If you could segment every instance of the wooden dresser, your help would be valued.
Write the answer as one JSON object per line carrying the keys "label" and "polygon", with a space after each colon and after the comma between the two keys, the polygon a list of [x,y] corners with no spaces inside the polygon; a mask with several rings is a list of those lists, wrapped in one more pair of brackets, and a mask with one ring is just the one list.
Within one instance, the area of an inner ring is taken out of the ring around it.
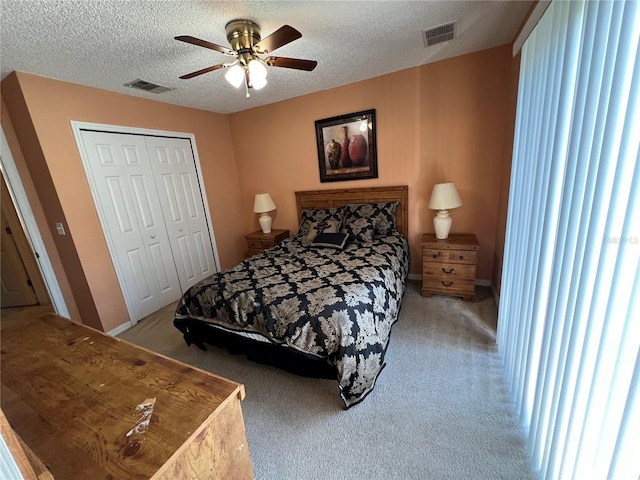
{"label": "wooden dresser", "polygon": [[461,297],[466,301],[474,300],[475,295],[475,281],[477,254],[479,247],[477,239],[474,234],[450,234],[448,238],[443,240],[436,239],[435,234],[424,234],[422,238],[422,288],[421,292],[423,296],[430,296],[434,294],[457,296]]}
{"label": "wooden dresser", "polygon": [[11,427],[56,479],[229,479],[252,479],[253,473],[241,408],[244,390],[242,385],[168,358],[52,314],[18,323],[2,322],[1,407]]}
{"label": "wooden dresser", "polygon": [[255,255],[266,249],[273,247],[289,236],[289,230],[284,230],[274,229],[269,233],[265,233],[261,230],[256,231],[246,235],[247,246],[248,248],[247,253],[247,257]]}

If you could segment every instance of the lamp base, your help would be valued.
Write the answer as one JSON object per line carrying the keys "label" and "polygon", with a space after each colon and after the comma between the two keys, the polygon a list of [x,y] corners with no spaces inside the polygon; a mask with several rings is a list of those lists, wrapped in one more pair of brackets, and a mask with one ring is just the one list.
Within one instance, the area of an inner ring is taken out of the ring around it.
{"label": "lamp base", "polygon": [[433,220],[436,239],[447,239],[449,235],[450,230],[452,223],[452,219],[449,214],[448,210],[439,210]]}
{"label": "lamp base", "polygon": [[263,233],[271,233],[272,227],[272,219],[269,213],[262,213],[260,217],[259,218],[259,223],[262,229]]}

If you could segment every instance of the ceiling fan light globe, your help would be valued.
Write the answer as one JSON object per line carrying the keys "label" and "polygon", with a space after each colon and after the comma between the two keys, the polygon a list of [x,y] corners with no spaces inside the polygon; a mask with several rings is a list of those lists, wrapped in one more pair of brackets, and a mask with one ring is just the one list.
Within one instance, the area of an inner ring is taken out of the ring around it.
{"label": "ceiling fan light globe", "polygon": [[225,74],[225,78],[230,84],[236,88],[240,87],[244,80],[244,73],[243,69],[240,65],[236,64],[229,68]]}
{"label": "ceiling fan light globe", "polygon": [[252,78],[253,79],[262,78],[266,78],[267,74],[267,70],[264,64],[258,59],[253,59],[248,62],[248,66],[249,72]]}
{"label": "ceiling fan light globe", "polygon": [[254,78],[252,75],[251,80],[252,87],[256,90],[259,90],[263,88],[263,87],[267,85],[267,81],[266,77],[260,77]]}

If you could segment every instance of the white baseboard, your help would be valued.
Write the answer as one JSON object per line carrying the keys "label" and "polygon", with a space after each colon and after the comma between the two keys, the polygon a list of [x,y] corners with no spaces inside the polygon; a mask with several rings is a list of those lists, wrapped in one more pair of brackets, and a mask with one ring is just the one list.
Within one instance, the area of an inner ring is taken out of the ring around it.
{"label": "white baseboard", "polygon": [[132,327],[133,326],[130,321],[125,323],[107,332],[107,334],[114,337],[126,331]]}

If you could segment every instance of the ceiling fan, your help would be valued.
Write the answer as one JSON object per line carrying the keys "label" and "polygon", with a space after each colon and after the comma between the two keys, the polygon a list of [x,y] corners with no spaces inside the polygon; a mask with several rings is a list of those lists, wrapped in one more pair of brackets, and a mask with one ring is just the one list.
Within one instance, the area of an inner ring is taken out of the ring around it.
{"label": "ceiling fan", "polygon": [[260,28],[254,21],[243,19],[236,19],[227,23],[225,27],[227,38],[232,48],[229,48],[190,36],[176,36],[176,40],[211,49],[235,58],[232,62],[218,64],[180,76],[179,79],[189,79],[206,73],[224,68],[228,69],[225,77],[229,83],[238,88],[244,83],[247,99],[251,88],[258,90],[266,86],[267,66],[274,67],[281,67],[308,71],[312,71],[317,65],[316,61],[282,57],[269,56],[265,58],[261,57],[301,37],[301,32],[286,24],[262,40],[260,34]]}

